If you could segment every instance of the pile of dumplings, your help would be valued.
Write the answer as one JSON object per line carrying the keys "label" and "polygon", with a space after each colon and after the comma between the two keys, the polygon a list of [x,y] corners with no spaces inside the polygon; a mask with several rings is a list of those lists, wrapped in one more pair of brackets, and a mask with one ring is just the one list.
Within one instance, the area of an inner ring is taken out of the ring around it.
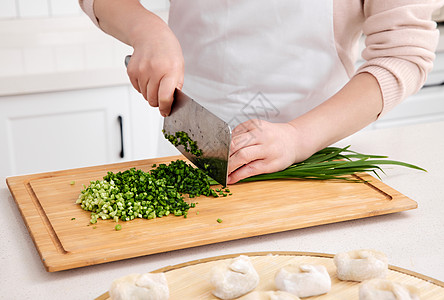
{"label": "pile of dumplings", "polygon": [[[274,279],[276,290],[264,291],[253,291],[259,284],[260,278],[248,256],[240,255],[240,256],[215,266],[210,272],[210,282],[213,288],[211,293],[216,297],[223,300],[237,299],[248,300],[293,300],[326,294],[331,290],[331,278],[324,265],[296,264],[291,263],[279,269],[276,273]],[[333,261],[336,266],[336,274],[339,280],[362,282],[359,287],[359,300],[419,300],[419,292],[416,288],[398,283],[385,279],[388,272],[388,260],[384,253],[373,250],[355,250],[336,254]],[[140,299],[161,300],[169,300],[169,292],[166,278],[163,273],[148,273],[146,274],[132,274],[114,281],[110,290],[110,296],[112,300],[136,300]]]}

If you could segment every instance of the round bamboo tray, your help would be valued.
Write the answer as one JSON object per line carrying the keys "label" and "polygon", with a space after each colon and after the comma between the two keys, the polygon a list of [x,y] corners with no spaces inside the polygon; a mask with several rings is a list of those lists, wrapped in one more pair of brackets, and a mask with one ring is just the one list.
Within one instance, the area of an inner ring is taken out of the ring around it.
{"label": "round bamboo tray", "polygon": [[[212,287],[209,280],[210,274],[212,267],[226,260],[229,260],[240,255],[246,255],[250,257],[254,266],[260,277],[260,281],[259,286],[254,290],[275,290],[274,281],[274,277],[277,271],[282,267],[290,263],[322,264],[326,267],[332,281],[332,288],[330,292],[321,296],[306,298],[311,299],[358,299],[359,282],[343,281],[339,280],[336,276],[336,268],[333,261],[334,255],[321,253],[299,252],[254,252],[250,253],[242,253],[219,256],[196,260],[172,266],[169,266],[153,271],[153,273],[164,272],[167,278],[171,300],[180,299],[218,299],[211,294]],[[444,299],[444,282],[434,279],[418,273],[394,266],[390,265],[387,279],[400,283],[412,285],[419,289],[421,300],[434,299]],[[95,299],[98,300],[106,300],[111,299],[107,292]]]}

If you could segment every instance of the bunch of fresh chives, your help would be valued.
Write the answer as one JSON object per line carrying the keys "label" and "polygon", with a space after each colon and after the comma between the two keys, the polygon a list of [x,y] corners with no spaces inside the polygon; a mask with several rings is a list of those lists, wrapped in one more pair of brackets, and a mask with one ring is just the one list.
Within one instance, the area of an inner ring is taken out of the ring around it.
{"label": "bunch of fresh chives", "polygon": [[377,171],[384,172],[380,165],[398,165],[423,171],[427,171],[422,168],[411,164],[393,160],[389,160],[387,156],[362,154],[348,149],[350,146],[342,148],[328,147],[319,151],[304,161],[292,165],[281,171],[266,174],[262,174],[243,179],[241,182],[245,182],[289,178],[298,179],[328,180],[328,179],[360,181],[349,176],[357,173],[370,172],[379,177]]}

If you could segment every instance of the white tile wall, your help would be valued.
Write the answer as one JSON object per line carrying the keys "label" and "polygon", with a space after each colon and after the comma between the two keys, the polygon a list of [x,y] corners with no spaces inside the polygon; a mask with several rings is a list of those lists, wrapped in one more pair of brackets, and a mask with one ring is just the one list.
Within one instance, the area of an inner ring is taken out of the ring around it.
{"label": "white tile wall", "polygon": [[158,10],[163,10],[168,8],[169,6],[170,1],[168,0],[140,0],[141,3],[146,9],[155,11]]}
{"label": "white tile wall", "polygon": [[5,76],[13,76],[22,74],[24,71],[23,54],[21,48],[3,48],[5,49],[0,48],[0,77]]}
{"label": "white tile wall", "polygon": [[77,15],[81,13],[81,9],[79,5],[77,0],[49,0],[50,8],[50,16],[60,16],[73,15]]}
{"label": "white tile wall", "polygon": [[[50,17],[69,16],[78,15],[82,13],[77,0],[0,0],[0,20],[4,19],[19,18]],[[168,9],[169,5],[169,0],[140,0],[141,2],[147,9],[156,11]]]}
{"label": "white tile wall", "polygon": [[1,0],[0,3],[0,19],[5,19],[16,18],[17,16],[16,1],[14,0]]}
{"label": "white tile wall", "polygon": [[111,48],[109,44],[101,43],[89,43],[84,46],[85,57],[86,69],[102,69],[109,68],[114,62],[114,58],[112,46]]}
{"label": "white tile wall", "polygon": [[56,70],[61,72],[66,71],[81,70],[85,68],[84,54],[82,45],[63,45],[61,46],[57,46],[52,49],[54,49]]}
{"label": "white tile wall", "polygon": [[[3,79],[38,76],[51,76],[55,74],[81,74],[88,71],[109,70],[116,73],[125,69],[124,64],[125,56],[132,53],[132,48],[107,35],[97,28],[81,10],[77,0],[0,0],[0,83]],[[160,17],[164,17],[169,5],[169,0],[141,0],[143,5],[156,12],[164,12]]]}
{"label": "white tile wall", "polygon": [[41,46],[39,47],[29,47],[24,49],[23,52],[24,63],[25,69],[25,73],[30,74],[34,74],[54,72],[56,70],[54,50],[51,46]]}
{"label": "white tile wall", "polygon": [[32,17],[48,17],[49,15],[49,4],[47,0],[16,0],[18,4],[18,16],[21,17],[27,18]]}

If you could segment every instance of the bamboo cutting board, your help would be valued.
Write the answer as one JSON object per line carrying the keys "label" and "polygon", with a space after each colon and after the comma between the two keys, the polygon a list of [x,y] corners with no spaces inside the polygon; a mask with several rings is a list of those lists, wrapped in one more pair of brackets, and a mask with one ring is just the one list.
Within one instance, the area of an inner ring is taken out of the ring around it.
{"label": "bamboo cutting board", "polygon": [[[265,291],[276,290],[274,282],[274,277],[279,269],[289,264],[317,264],[325,266],[330,276],[332,283],[332,289],[326,294],[308,298],[312,300],[318,299],[357,300],[358,298],[360,282],[343,281],[339,280],[336,275],[336,268],[333,261],[333,255],[321,253],[293,252],[259,252],[257,253],[244,253],[241,255],[246,255],[250,257],[252,263],[260,278],[259,284],[253,291]],[[156,273],[164,272],[167,279],[171,300],[180,299],[218,299],[211,292],[213,288],[210,282],[211,270],[215,265],[228,262],[241,254],[232,254],[215,257],[207,258],[166,267],[151,272]],[[416,287],[419,291],[422,300],[435,300],[444,298],[444,282],[407,270],[394,266],[389,266],[389,271],[386,279],[396,282]],[[107,292],[95,299],[98,300],[111,300]],[[130,274],[122,274],[123,277]]]}
{"label": "bamboo cutting board", "polygon": [[[109,171],[123,171],[133,167],[147,171],[153,164],[168,163],[182,156],[137,161],[13,177],[7,178],[7,184],[15,200],[47,271],[52,272],[157,253],[260,235],[402,211],[417,208],[417,203],[366,173],[359,176],[368,183],[357,183],[334,181],[296,180],[277,180],[236,184],[230,186],[232,196],[215,198],[202,197],[189,199],[197,203],[196,207],[189,210],[187,218],[171,216],[150,220],[138,219],[127,222],[120,222],[122,230],[114,231],[115,222],[111,220],[100,220],[94,225],[89,225],[90,213],[82,210],[76,202],[83,185],[88,185],[91,180],[101,179]],[[216,219],[223,219],[222,223],[218,223]]]}

